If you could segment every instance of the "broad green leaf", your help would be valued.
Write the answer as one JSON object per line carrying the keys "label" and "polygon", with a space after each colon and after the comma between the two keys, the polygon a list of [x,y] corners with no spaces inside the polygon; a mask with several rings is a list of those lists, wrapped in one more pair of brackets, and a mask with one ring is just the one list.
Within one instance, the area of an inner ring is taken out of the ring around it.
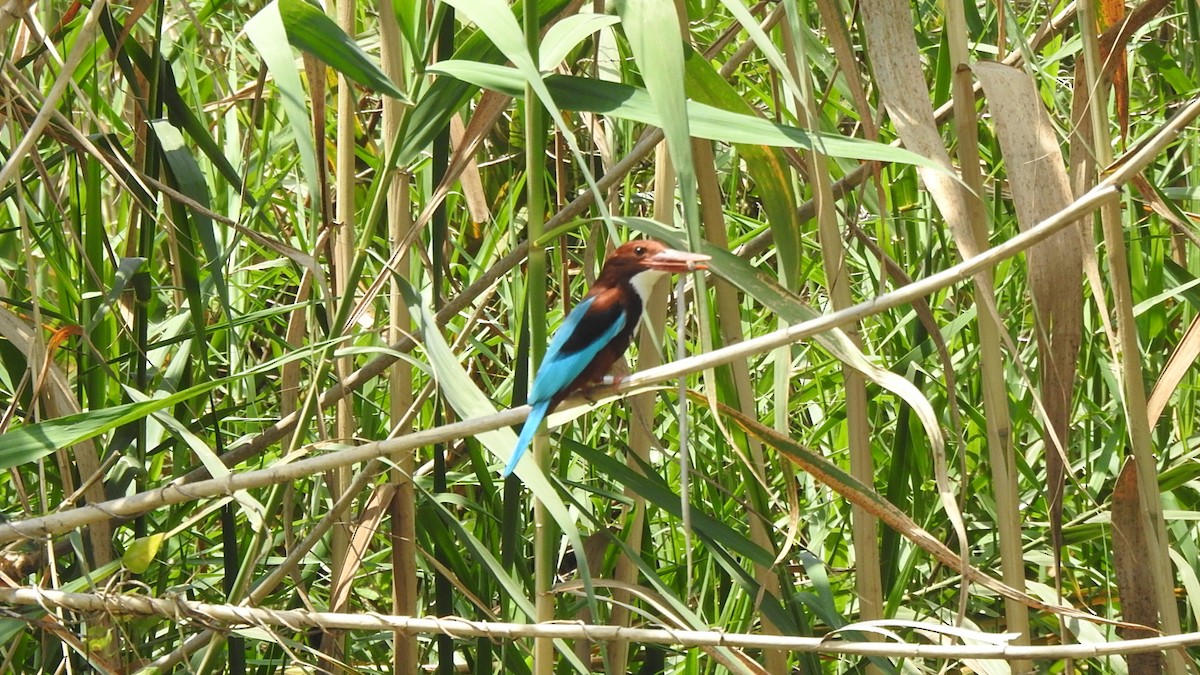
{"label": "broad green leaf", "polygon": [[680,32],[680,18],[676,4],[659,0],[616,0],[615,5],[621,19],[621,24],[651,103],[659,119],[674,170],[683,209],[684,225],[690,241],[697,244],[702,238],[696,171],[693,160],[691,122],[685,89],[684,54],[684,39]]}
{"label": "broad green leaf", "polygon": [[166,120],[155,120],[150,123],[178,189],[204,209],[190,209],[192,227],[204,250],[207,260],[206,267],[215,285],[226,316],[230,316],[229,293],[223,271],[224,255],[219,245],[213,222],[204,210],[211,208],[209,189],[203,173],[196,159],[189,150],[179,129]]}
{"label": "broad green leaf", "polygon": [[[760,199],[769,223],[780,260],[779,270],[794,270],[793,275],[798,275],[804,267],[802,235],[803,231],[795,193],[792,168],[783,150],[779,147],[762,144],[737,144],[746,171],[754,181],[756,195]],[[698,102],[737,114],[753,115],[754,111],[751,105],[708,61],[689,48],[685,62],[688,90]],[[783,278],[784,286],[792,287],[798,280]]]}
{"label": "broad green leaf", "polygon": [[[14,429],[0,436],[0,469],[20,466],[40,459],[60,449],[91,438],[148,415],[153,412],[183,401],[185,397],[178,394],[171,397],[146,402],[121,405],[98,410],[88,411]],[[217,385],[211,382],[188,390],[188,398]]]}
{"label": "broad green leaf", "polygon": [[348,78],[364,86],[405,102],[409,102],[404,93],[392,82],[375,62],[332,20],[318,7],[304,0],[277,0],[279,15],[291,45],[312,55]]}
{"label": "broad green leaf", "polygon": [[[248,202],[254,203],[235,167],[230,163],[221,147],[210,133],[207,125],[193,109],[194,105],[183,99],[171,64],[160,55],[155,59],[142,47],[138,40],[126,39],[118,41],[120,37],[111,30],[120,26],[107,26],[103,21],[101,25],[111,45],[122,50],[121,57],[133,62],[144,78],[151,79],[159,77],[164,79],[159,89],[171,123],[184,130],[213,165],[237,192],[244,194]],[[123,157],[132,165],[133,161],[126,152],[123,145],[110,135],[92,135],[92,140]],[[136,192],[140,182],[129,181]]]}
{"label": "broad green leaf", "polygon": [[289,353],[281,358],[228,377],[212,379],[175,393],[159,398],[78,413],[16,428],[0,435],[0,469],[18,466],[38,460],[61,448],[76,444],[153,414],[235,381],[273,370],[291,361],[307,358],[314,352],[323,349],[327,346],[323,343],[309,348]]}
{"label": "broad green leaf", "polygon": [[[228,317],[229,313],[228,294],[221,271],[221,256],[217,247],[211,219],[203,213],[189,212],[183,203],[173,200],[165,204],[173,215],[172,219],[176,225],[173,231],[178,253],[175,261],[187,300],[187,310],[191,317],[191,332],[197,344],[206,344],[208,340],[206,334],[207,323],[206,312],[209,293],[205,292],[206,283],[201,274],[201,256],[195,239],[207,236],[212,241],[209,251],[210,271],[209,278],[217,284],[222,308]],[[167,180],[193,200],[205,207],[209,206],[208,191],[203,176],[189,153],[179,131],[164,119],[150,122],[169,169]],[[198,366],[201,372],[207,369],[203,352]]]}
{"label": "broad green leaf", "polygon": [[594,207],[598,210],[603,221],[612,227],[604,196],[601,192],[590,169],[591,164],[584,155],[571,126],[566,123],[559,105],[550,92],[527,47],[526,38],[517,22],[512,10],[503,0],[443,0],[478,26],[513,65],[521,83],[522,95],[526,83],[552,121],[570,150],[579,172],[595,197]]}
{"label": "broad green leaf", "polygon": [[[406,115],[400,136],[400,144],[397,163],[402,166],[412,163],[432,142],[434,137],[446,129],[451,117],[464,107],[476,90],[477,86],[460,79],[442,77],[437,79],[418,99],[412,110]],[[455,53],[455,60],[501,64],[507,59],[488,38],[484,31],[476,30],[459,40]],[[550,2],[539,3],[540,23],[544,25],[560,12],[566,4],[565,0],[554,0]],[[521,12],[523,2],[513,3],[513,11]]]}
{"label": "broad green leaf", "polygon": [[[601,451],[586,444],[565,440],[574,452],[581,455],[587,462],[659,508],[677,518],[682,516],[680,497],[652,470],[638,471],[611,453]],[[752,562],[768,567],[775,565],[774,556],[729,525],[701,510],[692,510],[692,523],[695,533],[715,548],[725,549]]]}
{"label": "broad green leaf", "polygon": [[[930,160],[904,149],[870,141],[804,130],[752,116],[727,111],[690,100],[687,105],[691,134],[697,137],[723,142],[814,149],[830,156],[863,160],[873,160],[938,168]],[[595,112],[656,126],[663,124],[645,90],[623,84],[563,75],[549,75],[543,79],[557,106],[563,109]],[[490,64],[450,60],[431,65],[430,69],[470,83],[515,97],[523,96],[524,79],[516,69]]]}
{"label": "broad green leaf", "polygon": [[539,66],[544,71],[550,71],[563,61],[578,44],[591,35],[618,22],[618,17],[602,14],[582,13],[566,17],[549,28],[543,38],[539,47]]}
{"label": "broad green leaf", "polygon": [[317,182],[318,174],[315,148],[307,106],[307,97],[289,43],[278,2],[271,2],[246,22],[244,30],[259,53],[271,74],[281,97],[280,102],[297,146],[302,171],[309,193],[315,199],[320,193]]}
{"label": "broad green leaf", "polygon": [[425,38],[429,35],[429,25],[434,25],[426,21],[426,12],[430,11],[429,4],[420,0],[392,0],[391,5],[397,20],[400,29],[407,43],[409,53],[416,57],[424,54]]}

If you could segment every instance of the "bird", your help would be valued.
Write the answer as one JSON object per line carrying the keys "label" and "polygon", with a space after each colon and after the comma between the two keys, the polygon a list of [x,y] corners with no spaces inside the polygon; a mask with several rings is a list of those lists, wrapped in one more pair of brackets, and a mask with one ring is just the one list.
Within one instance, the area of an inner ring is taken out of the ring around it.
{"label": "bird", "polygon": [[671,249],[656,240],[642,239],[630,241],[620,246],[607,258],[599,276],[583,300],[574,307],[552,339],[536,374],[527,401],[532,409],[521,431],[513,453],[502,473],[505,478],[514,470],[544,418],[571,393],[603,378],[629,346],[656,281],[664,275],[706,269],[710,256]]}

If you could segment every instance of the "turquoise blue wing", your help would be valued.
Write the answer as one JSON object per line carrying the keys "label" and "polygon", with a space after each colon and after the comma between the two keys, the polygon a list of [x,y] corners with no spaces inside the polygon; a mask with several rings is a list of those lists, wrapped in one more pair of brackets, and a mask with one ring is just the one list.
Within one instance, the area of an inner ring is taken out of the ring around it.
{"label": "turquoise blue wing", "polygon": [[595,300],[594,296],[583,301],[572,310],[553,338],[535,378],[529,398],[530,404],[549,400],[568,386],[579,376],[592,360],[626,326],[626,312],[614,306],[614,311],[603,312],[589,316],[588,312]]}

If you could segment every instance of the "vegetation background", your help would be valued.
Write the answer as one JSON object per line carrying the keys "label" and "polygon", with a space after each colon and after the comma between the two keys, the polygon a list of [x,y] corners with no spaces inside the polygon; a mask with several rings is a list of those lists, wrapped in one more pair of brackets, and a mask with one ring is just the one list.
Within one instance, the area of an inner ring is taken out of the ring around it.
{"label": "vegetation background", "polygon": [[[515,672],[1024,672],[1186,672],[1200,612],[1197,433],[1198,273],[1200,3],[1177,0],[986,3],[818,0],[619,0],[612,6],[569,0],[338,1],[323,8],[299,0],[124,3],[8,0],[0,11],[0,356],[3,574],[0,667],[5,672]],[[499,480],[533,369],[553,331],[615,244],[643,234],[715,256],[708,275],[691,275],[652,307],[630,360],[636,373],[599,404],[583,399],[507,482]],[[1173,650],[1125,656],[1118,640],[1156,634],[1120,621],[1159,629]]]}

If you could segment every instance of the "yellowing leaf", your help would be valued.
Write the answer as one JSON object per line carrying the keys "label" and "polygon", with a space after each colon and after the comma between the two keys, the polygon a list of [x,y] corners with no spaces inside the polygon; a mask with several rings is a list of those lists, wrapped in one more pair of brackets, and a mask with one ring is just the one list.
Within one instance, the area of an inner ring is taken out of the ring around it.
{"label": "yellowing leaf", "polygon": [[122,563],[129,570],[137,574],[142,574],[148,569],[165,537],[162,533],[158,533],[137,539],[126,551],[122,557]]}

